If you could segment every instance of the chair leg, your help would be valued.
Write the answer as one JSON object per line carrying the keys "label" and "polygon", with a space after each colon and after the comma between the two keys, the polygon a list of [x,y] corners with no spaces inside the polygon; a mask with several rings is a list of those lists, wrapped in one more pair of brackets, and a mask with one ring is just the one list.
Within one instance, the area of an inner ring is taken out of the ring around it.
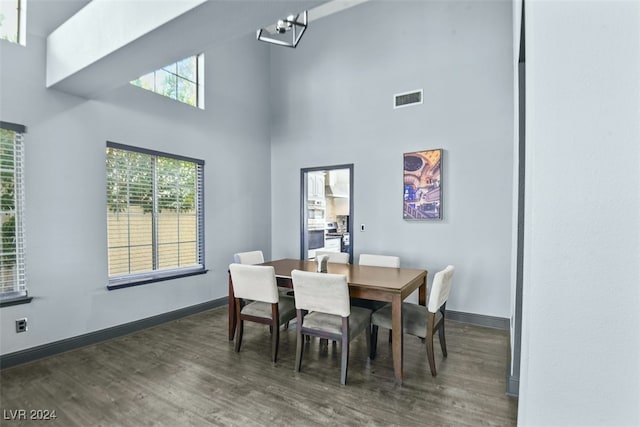
{"label": "chair leg", "polygon": [[370,355],[372,350],[371,349],[371,326],[370,323],[365,331],[365,335],[367,351]]}
{"label": "chair leg", "polygon": [[296,344],[296,358],[294,367],[294,371],[300,372],[301,368],[301,364],[305,339],[305,335],[303,335],[301,330],[303,321],[303,310],[297,310],[296,323],[296,333],[297,337]]}
{"label": "chair leg", "polygon": [[390,328],[388,335],[388,342],[391,343],[392,343],[392,331]]}
{"label": "chair leg", "polygon": [[433,343],[433,333],[430,333],[426,340],[427,353],[430,369],[432,376],[436,376],[436,370],[434,354]]}
{"label": "chair leg", "polygon": [[444,319],[442,319],[442,322],[440,327],[438,330],[439,338],[442,351],[444,357],[448,356],[447,352],[445,334],[445,330]]}
{"label": "chair leg", "polygon": [[370,347],[370,359],[373,360],[375,359],[377,350],[378,327],[377,325],[373,325],[371,326]]}
{"label": "chair leg", "polygon": [[303,353],[305,337],[304,334],[303,336],[299,330],[297,334],[296,353],[296,357],[294,369],[296,372],[300,372],[301,368],[301,364]]}
{"label": "chair leg", "polygon": [[343,316],[342,323],[343,323],[342,330],[342,344],[341,367],[341,384],[344,385],[346,384],[347,372],[348,368],[349,350],[349,337],[348,318]]}
{"label": "chair leg", "polygon": [[349,341],[348,337],[343,335],[342,342],[342,347],[341,352],[342,350],[341,361],[341,384],[344,385],[346,384],[347,372],[348,368],[349,350]]}
{"label": "chair leg", "polygon": [[244,321],[241,318],[242,300],[237,298],[235,301],[236,322],[236,331],[235,352],[239,352],[241,347],[243,332]]}
{"label": "chair leg", "polygon": [[436,374],[436,370],[434,354],[433,341],[434,329],[433,331],[434,314],[429,312],[429,317],[427,329],[426,346],[427,355],[431,373],[435,378]]}
{"label": "chair leg", "polygon": [[272,304],[272,309],[271,318],[272,322],[270,328],[272,331],[272,360],[274,364],[276,363],[278,354],[279,336],[280,329],[278,303]]}
{"label": "chair leg", "polygon": [[273,363],[276,363],[277,361],[279,342],[279,329],[278,325],[274,325],[273,328],[274,334],[273,332],[272,339],[272,359]]}
{"label": "chair leg", "polygon": [[238,352],[240,351],[242,341],[243,331],[244,322],[242,319],[238,319],[236,323],[237,327],[236,328],[236,334],[235,351]]}

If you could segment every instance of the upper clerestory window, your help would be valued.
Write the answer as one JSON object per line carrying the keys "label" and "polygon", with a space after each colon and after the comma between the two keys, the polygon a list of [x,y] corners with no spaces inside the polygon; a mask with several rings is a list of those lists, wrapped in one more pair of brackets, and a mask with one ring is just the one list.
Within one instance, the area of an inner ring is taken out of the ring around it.
{"label": "upper clerestory window", "polygon": [[26,0],[0,0],[0,39],[19,44],[26,45],[25,28],[26,30]]}
{"label": "upper clerestory window", "polygon": [[140,77],[138,79],[131,81],[131,84],[192,106],[204,109],[204,53],[186,58]]}

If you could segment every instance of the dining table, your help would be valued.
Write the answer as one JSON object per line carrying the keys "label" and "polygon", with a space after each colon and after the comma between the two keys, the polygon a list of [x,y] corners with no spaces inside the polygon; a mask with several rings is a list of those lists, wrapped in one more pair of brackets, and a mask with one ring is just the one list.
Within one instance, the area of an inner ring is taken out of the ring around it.
{"label": "dining table", "polygon": [[[392,312],[392,354],[395,383],[402,384],[403,380],[403,322],[402,302],[417,289],[418,293],[418,304],[426,306],[427,284],[428,271],[420,269],[395,268],[347,264],[327,263],[327,273],[338,274],[344,274],[347,278],[350,297],[387,302],[391,304]],[[274,268],[278,286],[292,288],[291,272],[295,270],[310,271],[317,271],[317,264],[315,260],[281,259],[260,264]],[[232,279],[229,273],[229,340],[233,340],[236,328],[236,319]]]}

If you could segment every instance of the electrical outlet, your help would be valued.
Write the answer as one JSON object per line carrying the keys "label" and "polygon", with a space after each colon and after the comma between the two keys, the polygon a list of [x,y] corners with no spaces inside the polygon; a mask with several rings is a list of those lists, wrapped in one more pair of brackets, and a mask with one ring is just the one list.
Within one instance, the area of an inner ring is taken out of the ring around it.
{"label": "electrical outlet", "polygon": [[27,318],[21,318],[23,319],[18,319],[15,321],[16,329],[16,333],[26,332],[28,330],[27,325]]}

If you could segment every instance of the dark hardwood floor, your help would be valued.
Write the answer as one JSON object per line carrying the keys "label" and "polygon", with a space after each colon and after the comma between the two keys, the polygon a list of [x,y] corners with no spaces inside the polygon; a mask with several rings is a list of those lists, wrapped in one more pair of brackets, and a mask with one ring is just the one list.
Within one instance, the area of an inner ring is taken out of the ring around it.
{"label": "dark hardwood floor", "polygon": [[[194,315],[133,334],[0,371],[0,424],[8,426],[30,425],[73,426],[323,426],[327,425],[370,426],[474,426],[485,425],[508,426],[516,424],[517,400],[505,396],[509,332],[452,322],[446,323],[449,357],[444,360],[436,338],[437,377],[431,377],[423,343],[417,338],[405,336],[405,383],[401,386],[394,385],[392,363],[386,330],[381,329],[376,360],[368,361],[363,335],[352,341],[347,386],[340,386],[340,345],[321,348],[317,338],[307,344],[300,373],[294,373],[295,347],[295,326],[281,333],[279,360],[275,367],[270,360],[270,337],[268,327],[247,321],[241,353],[235,353],[227,335],[227,309],[221,308]],[[28,419],[31,410],[55,410],[57,418],[53,422],[10,419],[23,408]]]}

